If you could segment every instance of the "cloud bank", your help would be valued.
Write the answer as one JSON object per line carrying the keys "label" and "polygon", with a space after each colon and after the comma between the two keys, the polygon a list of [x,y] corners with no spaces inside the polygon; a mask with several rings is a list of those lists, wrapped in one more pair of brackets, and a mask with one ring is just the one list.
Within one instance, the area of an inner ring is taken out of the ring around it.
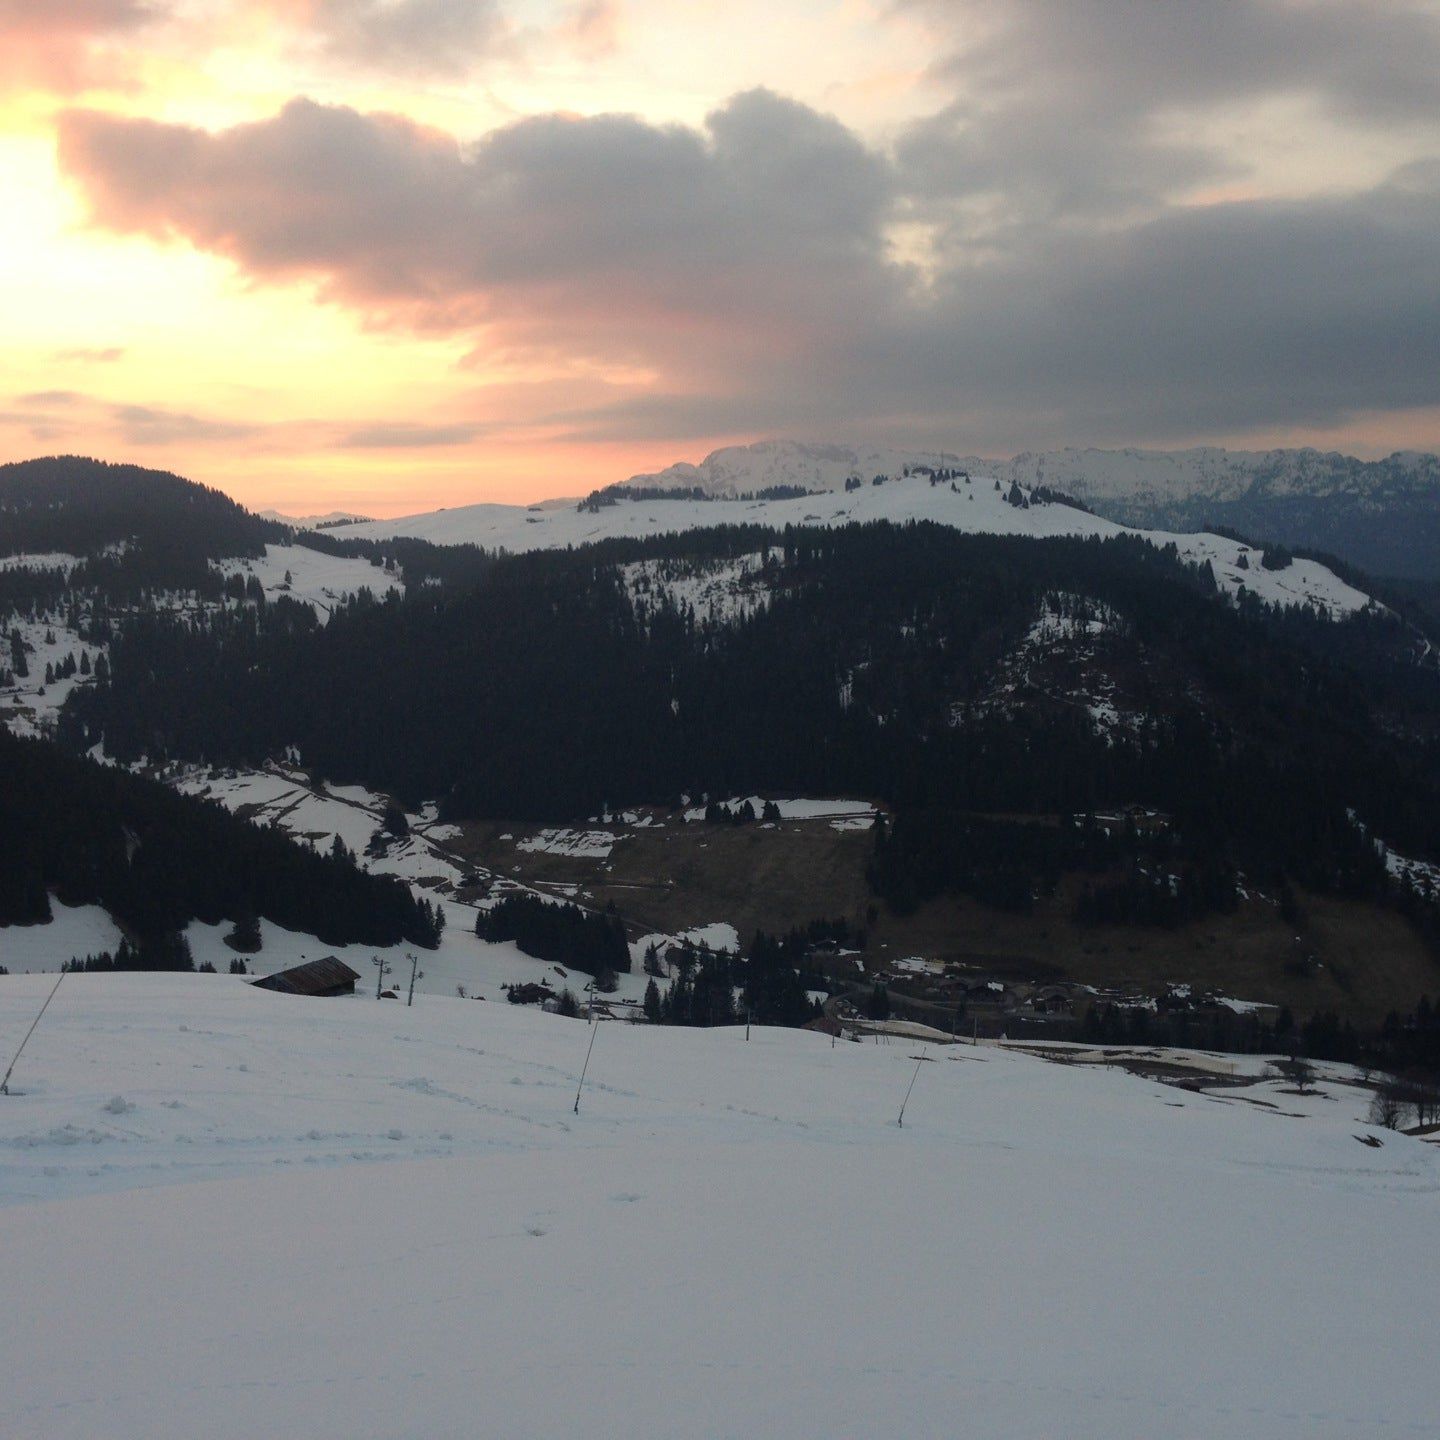
{"label": "cloud bank", "polygon": [[[184,243],[229,260],[249,282],[304,286],[376,327],[462,338],[476,359],[577,379],[519,418],[591,441],[835,430],[962,436],[976,448],[1068,443],[1159,442],[1344,423],[1352,416],[1440,407],[1440,11],[1434,3],[1382,0],[1362,8],[1321,0],[895,0],[895,22],[923,26],[931,37],[930,112],[880,138],[765,88],[733,94],[695,125],[624,115],[529,114],[471,141],[393,114],[297,98],[266,118],[215,130],[77,108],[58,117],[58,162],[98,230]],[[516,20],[497,0],[255,0],[334,63],[424,76],[457,77],[512,42]],[[0,0],[0,17],[25,44],[97,39],[150,24],[159,10],[138,0],[67,0],[44,8]],[[495,416],[477,412],[355,426],[344,439],[353,448],[447,447],[477,438]],[[590,0],[550,16],[596,56],[619,43],[618,9]],[[1322,162],[1331,135],[1353,141],[1336,180]],[[1292,155],[1281,185],[1261,181]]]}

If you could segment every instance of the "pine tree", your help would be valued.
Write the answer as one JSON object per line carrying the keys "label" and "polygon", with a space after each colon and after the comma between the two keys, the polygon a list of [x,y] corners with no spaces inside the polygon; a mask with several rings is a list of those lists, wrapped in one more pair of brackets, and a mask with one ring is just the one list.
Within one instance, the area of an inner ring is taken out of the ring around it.
{"label": "pine tree", "polygon": [[882,983],[876,982],[866,1003],[866,1013],[868,1018],[882,1021],[888,1019],[890,1015],[890,1004],[887,986]]}
{"label": "pine tree", "polygon": [[241,913],[229,934],[224,937],[227,947],[244,954],[252,954],[261,950],[263,942],[262,933],[258,916],[251,910],[247,909]]}

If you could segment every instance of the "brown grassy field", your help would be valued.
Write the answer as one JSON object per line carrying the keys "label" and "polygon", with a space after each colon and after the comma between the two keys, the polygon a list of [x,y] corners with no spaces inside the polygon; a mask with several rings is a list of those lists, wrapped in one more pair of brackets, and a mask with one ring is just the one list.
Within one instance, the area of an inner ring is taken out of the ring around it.
{"label": "brown grassy field", "polygon": [[868,832],[836,831],[824,820],[785,821],[773,826],[679,825],[663,811],[664,828],[611,828],[619,837],[606,861],[520,851],[517,845],[537,827],[486,823],[469,827],[453,847],[477,864],[528,883],[581,886],[584,904],[615,903],[636,934],[676,931],[725,920],[747,938],[757,928],[780,932],[818,918],[843,918],[868,930],[867,969],[910,955],[957,962],[1009,979],[1069,979],[1101,987],[1132,986],[1151,992],[1178,981],[1253,1001],[1287,1005],[1299,1016],[1331,1008],[1360,1025],[1377,1025],[1391,1009],[1409,1010],[1423,993],[1440,994],[1440,966],[1405,919],[1383,907],[1300,892],[1299,926],[1286,924],[1272,900],[1254,897],[1229,916],[1214,916],[1178,930],[1077,926],[1070,917],[1078,880],[1072,877],[1029,916],[1008,915],[965,899],[942,898],[903,918],[880,911],[866,927],[873,902],[863,875],[872,844]]}

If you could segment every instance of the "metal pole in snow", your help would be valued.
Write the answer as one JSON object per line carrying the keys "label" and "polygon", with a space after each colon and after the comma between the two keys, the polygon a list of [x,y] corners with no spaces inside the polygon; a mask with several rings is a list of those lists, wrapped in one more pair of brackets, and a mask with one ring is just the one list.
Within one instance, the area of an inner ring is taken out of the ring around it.
{"label": "metal pole in snow", "polygon": [[901,1106],[897,1123],[903,1129],[903,1116],[922,1064],[929,1058],[922,1053],[914,1057],[917,1062],[915,1070]]}
{"label": "metal pole in snow", "polygon": [[63,969],[52,990],[22,1040],[0,1083],[0,1094],[9,1095],[8,1085],[10,1078],[23,1050],[64,979],[66,973]]}
{"label": "metal pole in snow", "polygon": [[423,972],[418,972],[418,958],[412,954],[408,954],[407,958],[411,960],[412,968],[407,999],[407,1007],[413,1006],[413,997],[417,974],[423,979]]}
{"label": "metal pole in snow", "polygon": [[581,1093],[586,1076],[598,1028],[598,1022],[592,1025],[590,1039],[574,1103],[573,1112],[578,1115]]}

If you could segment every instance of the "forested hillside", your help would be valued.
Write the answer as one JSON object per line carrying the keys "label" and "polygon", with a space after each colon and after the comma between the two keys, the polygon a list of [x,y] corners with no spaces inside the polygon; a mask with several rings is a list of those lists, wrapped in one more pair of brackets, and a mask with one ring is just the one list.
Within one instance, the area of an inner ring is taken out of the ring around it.
{"label": "forested hillside", "polygon": [[[1220,598],[1208,574],[1138,540],[1026,540],[882,525],[778,534],[739,529],[500,559],[471,588],[429,587],[343,606],[323,630],[297,621],[289,607],[240,607],[195,617],[147,616],[124,625],[111,644],[111,679],[73,696],[61,734],[76,749],[102,743],[114,756],[257,762],[291,744],[320,776],[385,789],[412,803],[438,797],[450,817],[572,818],[612,805],[709,793],[867,794],[900,808],[896,856],[876,873],[881,890],[974,884],[961,829],[943,843],[909,846],[917,816],[1013,815],[1074,816],[1138,800],[1175,818],[1155,885],[1184,872],[1186,891],[1221,904],[1237,870],[1274,881],[1289,874],[1321,889],[1368,892],[1384,885],[1384,863],[1353,817],[1407,853],[1440,854],[1440,675],[1414,662],[1414,633],[1397,618],[1370,611],[1339,622]],[[745,595],[700,603],[684,598],[699,576],[734,573],[743,556]],[[1019,889],[1039,883],[1056,862],[1028,841],[1008,864]]]}
{"label": "forested hillside", "polygon": [[22,554],[57,554],[91,558],[97,578],[117,569],[151,584],[193,584],[208,562],[221,557],[261,555],[266,542],[279,540],[288,533],[283,526],[254,515],[221,492],[169,473],[75,456],[59,456],[0,465],[0,557]]}
{"label": "forested hillside", "polygon": [[178,794],[159,783],[65,754],[52,744],[15,738],[0,727],[0,833],[7,837],[0,877],[0,925],[45,923],[50,917],[51,895],[69,905],[100,904],[143,943],[181,931],[193,919],[216,923],[263,916],[287,928],[313,934],[326,943],[434,943],[434,917],[399,880],[363,873],[345,853],[320,854],[272,829],[252,825],[214,804]]}

